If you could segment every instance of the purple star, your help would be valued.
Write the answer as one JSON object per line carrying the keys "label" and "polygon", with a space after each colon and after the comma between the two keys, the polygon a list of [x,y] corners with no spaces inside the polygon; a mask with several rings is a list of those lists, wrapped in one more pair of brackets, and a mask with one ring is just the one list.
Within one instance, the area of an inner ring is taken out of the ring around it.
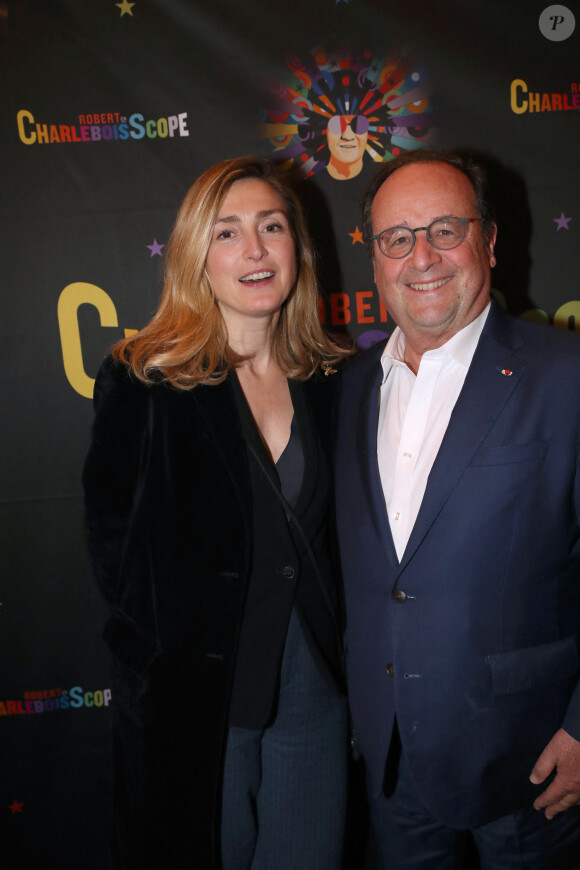
{"label": "purple star", "polygon": [[162,256],[162,249],[166,246],[157,242],[155,237],[152,245],[147,245],[151,252],[150,257],[157,256]]}
{"label": "purple star", "polygon": [[569,229],[568,225],[572,218],[565,216],[563,210],[560,216],[561,217],[553,219],[557,224],[557,231],[563,228],[567,230]]}

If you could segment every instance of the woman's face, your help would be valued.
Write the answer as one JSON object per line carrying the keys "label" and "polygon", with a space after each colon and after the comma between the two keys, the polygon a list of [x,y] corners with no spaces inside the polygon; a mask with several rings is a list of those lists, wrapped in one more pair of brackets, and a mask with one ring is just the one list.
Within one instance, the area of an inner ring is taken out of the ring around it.
{"label": "woman's face", "polygon": [[212,235],[206,261],[206,270],[222,314],[227,325],[260,318],[277,316],[295,284],[297,273],[295,246],[285,206],[281,198],[269,184],[262,180],[249,178],[234,182],[223,200]]}

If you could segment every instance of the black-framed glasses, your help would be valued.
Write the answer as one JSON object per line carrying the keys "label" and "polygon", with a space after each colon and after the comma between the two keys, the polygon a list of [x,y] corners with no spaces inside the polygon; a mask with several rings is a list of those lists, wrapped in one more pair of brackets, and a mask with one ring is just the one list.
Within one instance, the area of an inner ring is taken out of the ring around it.
{"label": "black-framed glasses", "polygon": [[480,218],[460,218],[453,216],[447,216],[432,221],[428,226],[412,228],[405,226],[396,226],[388,228],[371,237],[370,241],[376,240],[381,253],[387,257],[395,259],[405,257],[413,250],[416,240],[416,233],[421,230],[425,231],[428,240],[432,246],[440,250],[450,250],[458,247],[465,238],[467,223],[483,220]]}

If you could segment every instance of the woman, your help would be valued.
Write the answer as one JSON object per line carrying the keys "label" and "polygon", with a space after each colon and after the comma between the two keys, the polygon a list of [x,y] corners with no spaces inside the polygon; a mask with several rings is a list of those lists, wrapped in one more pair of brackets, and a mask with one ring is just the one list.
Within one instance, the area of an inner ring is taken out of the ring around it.
{"label": "woman", "polygon": [[335,388],[335,365],[347,354],[323,333],[318,318],[313,256],[296,196],[268,161],[247,157],[221,163],[202,174],[187,193],[167,247],[166,278],[159,310],[140,333],[119,343],[101,369],[95,387],[96,419],[84,475],[89,548],[98,584],[112,611],[104,634],[114,656],[115,866],[125,868],[218,868],[226,870],[332,870],[339,867],[345,799],[345,703],[343,698],[337,587],[328,548],[329,426]]}

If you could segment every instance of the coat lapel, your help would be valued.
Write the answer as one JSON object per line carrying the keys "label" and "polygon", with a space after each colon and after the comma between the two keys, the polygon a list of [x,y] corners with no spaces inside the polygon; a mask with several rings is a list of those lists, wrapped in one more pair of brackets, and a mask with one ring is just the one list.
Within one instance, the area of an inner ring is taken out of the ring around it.
{"label": "coat lapel", "polygon": [[301,491],[294,511],[298,517],[305,517],[317,493],[319,486],[319,475],[324,471],[323,464],[325,460],[320,450],[331,424],[329,414],[331,409],[327,408],[323,420],[321,416],[322,409],[319,405],[325,406],[325,396],[320,394],[320,390],[316,390],[317,384],[312,380],[303,382],[289,381],[289,385],[299,432],[302,442],[305,469],[309,469],[309,473],[304,475]]}
{"label": "coat lapel", "polygon": [[525,371],[527,363],[517,352],[517,341],[512,325],[504,313],[493,304],[463,387],[454,409],[445,435],[429,476],[424,498],[415,524],[400,565],[400,573],[408,565],[493,425],[514,392]]}
{"label": "coat lapel", "polygon": [[377,436],[379,409],[379,393],[383,372],[379,356],[376,363],[368,371],[365,383],[361,385],[360,392],[361,399],[359,423],[354,413],[352,425],[357,426],[356,454],[361,465],[360,471],[367,495],[370,516],[377,535],[383,545],[389,564],[398,565],[398,560],[389,524],[377,461]]}
{"label": "coat lapel", "polygon": [[184,397],[192,400],[185,406],[190,409],[191,426],[199,426],[200,416],[226,472],[230,477],[242,511],[247,515],[247,506],[251,500],[247,451],[230,380],[231,374],[223,383],[216,385],[198,386]]}

